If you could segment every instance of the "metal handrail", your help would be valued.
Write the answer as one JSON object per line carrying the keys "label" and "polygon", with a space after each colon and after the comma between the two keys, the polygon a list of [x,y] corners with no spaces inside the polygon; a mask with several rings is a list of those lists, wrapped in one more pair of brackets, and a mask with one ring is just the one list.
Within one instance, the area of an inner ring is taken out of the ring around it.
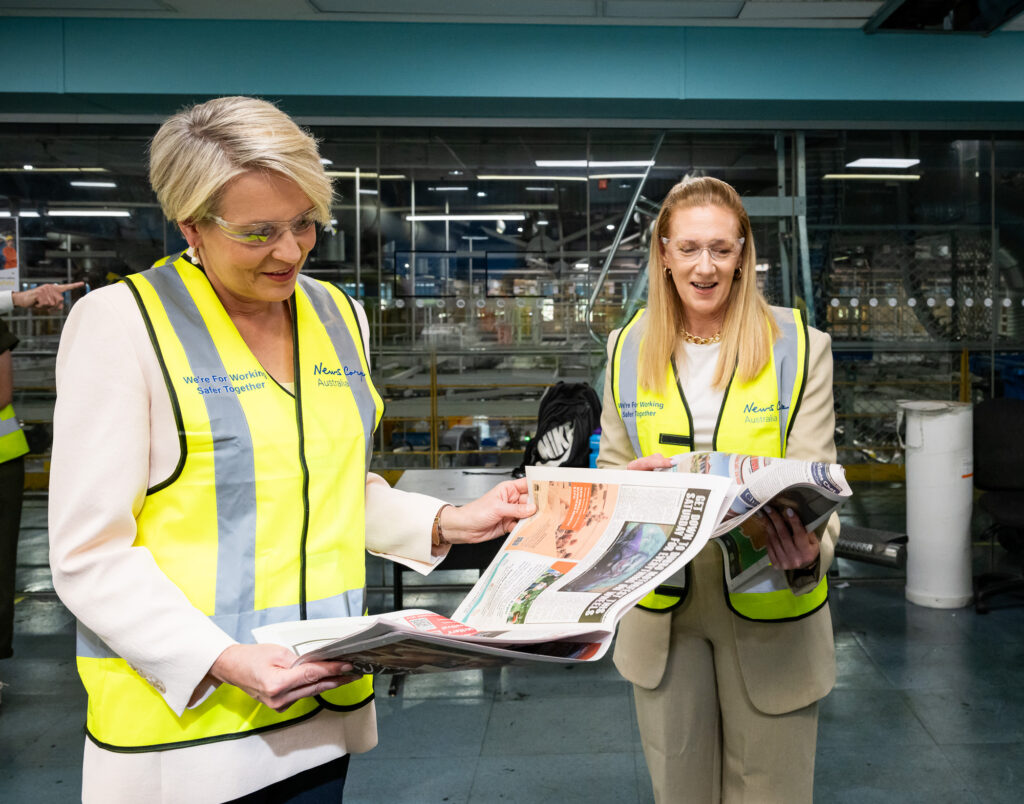
{"label": "metal handrail", "polygon": [[617,252],[629,222],[640,198],[645,183],[649,175],[666,134],[663,130],[657,137],[650,160],[641,179],[638,183],[630,203],[616,232],[612,245],[605,258],[600,274],[595,282],[586,308],[585,319],[588,332],[593,340],[600,345],[604,342],[604,338],[595,332],[593,326],[593,313],[596,302]]}

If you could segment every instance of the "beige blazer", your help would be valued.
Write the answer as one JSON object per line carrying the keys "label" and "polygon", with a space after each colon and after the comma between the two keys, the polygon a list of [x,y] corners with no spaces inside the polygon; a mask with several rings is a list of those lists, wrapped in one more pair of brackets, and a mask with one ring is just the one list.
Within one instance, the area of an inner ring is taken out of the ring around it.
{"label": "beige blazer", "polygon": [[[762,623],[731,616],[742,678],[751,701],[758,710],[770,715],[794,711],[824,697],[834,685],[836,670],[831,616],[827,604],[812,615],[793,622]],[[829,335],[809,328],[809,368],[803,398],[791,428],[785,457],[832,462],[837,458],[834,441],[833,370]],[[669,654],[671,615],[634,609],[620,623],[613,660],[624,678],[648,690],[659,686]],[[625,428],[618,415],[610,385],[610,372],[606,372],[602,418],[602,437],[598,467],[622,468],[635,457]],[[812,590],[831,565],[839,529],[838,517],[834,515],[819,531],[822,552],[814,578],[790,579],[796,594]],[[616,337],[618,330],[609,337],[609,361]],[[718,546],[710,543],[704,550],[719,550]]]}

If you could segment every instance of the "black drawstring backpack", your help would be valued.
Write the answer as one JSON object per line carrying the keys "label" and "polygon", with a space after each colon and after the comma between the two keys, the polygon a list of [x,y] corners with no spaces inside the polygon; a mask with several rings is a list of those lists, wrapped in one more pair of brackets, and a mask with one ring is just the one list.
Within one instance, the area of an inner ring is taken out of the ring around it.
{"label": "black drawstring backpack", "polygon": [[574,467],[589,467],[590,447],[589,440],[592,432],[599,427],[601,412],[601,400],[588,383],[568,383],[560,381],[555,385],[547,389],[541,399],[539,407],[536,434],[526,445],[522,464],[513,471],[513,477],[525,476],[525,467],[529,465],[540,465]]}

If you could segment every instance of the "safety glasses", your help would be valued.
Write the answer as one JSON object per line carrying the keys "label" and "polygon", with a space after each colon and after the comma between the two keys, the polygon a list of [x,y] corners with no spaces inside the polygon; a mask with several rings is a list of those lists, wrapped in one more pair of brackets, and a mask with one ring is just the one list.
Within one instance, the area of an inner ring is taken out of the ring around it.
{"label": "safety glasses", "polygon": [[239,224],[228,222],[217,216],[210,216],[210,220],[216,224],[226,237],[237,242],[257,247],[273,245],[287,230],[297,237],[306,233],[315,225],[317,212],[315,208],[310,208],[289,221],[267,221],[248,224]]}
{"label": "safety glasses", "polygon": [[660,239],[668,254],[677,258],[685,264],[697,263],[703,251],[707,251],[712,262],[726,265],[739,260],[746,238],[739,238],[735,240],[718,240],[704,244],[682,238],[673,239],[662,237]]}

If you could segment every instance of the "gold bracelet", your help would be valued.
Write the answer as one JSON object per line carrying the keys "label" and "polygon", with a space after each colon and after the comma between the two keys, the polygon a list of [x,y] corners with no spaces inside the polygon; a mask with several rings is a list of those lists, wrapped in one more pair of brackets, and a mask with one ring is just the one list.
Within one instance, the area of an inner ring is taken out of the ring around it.
{"label": "gold bracelet", "polygon": [[431,535],[431,539],[433,547],[440,547],[449,544],[444,535],[440,520],[441,514],[446,508],[451,507],[451,504],[444,504],[437,512],[434,518]]}

